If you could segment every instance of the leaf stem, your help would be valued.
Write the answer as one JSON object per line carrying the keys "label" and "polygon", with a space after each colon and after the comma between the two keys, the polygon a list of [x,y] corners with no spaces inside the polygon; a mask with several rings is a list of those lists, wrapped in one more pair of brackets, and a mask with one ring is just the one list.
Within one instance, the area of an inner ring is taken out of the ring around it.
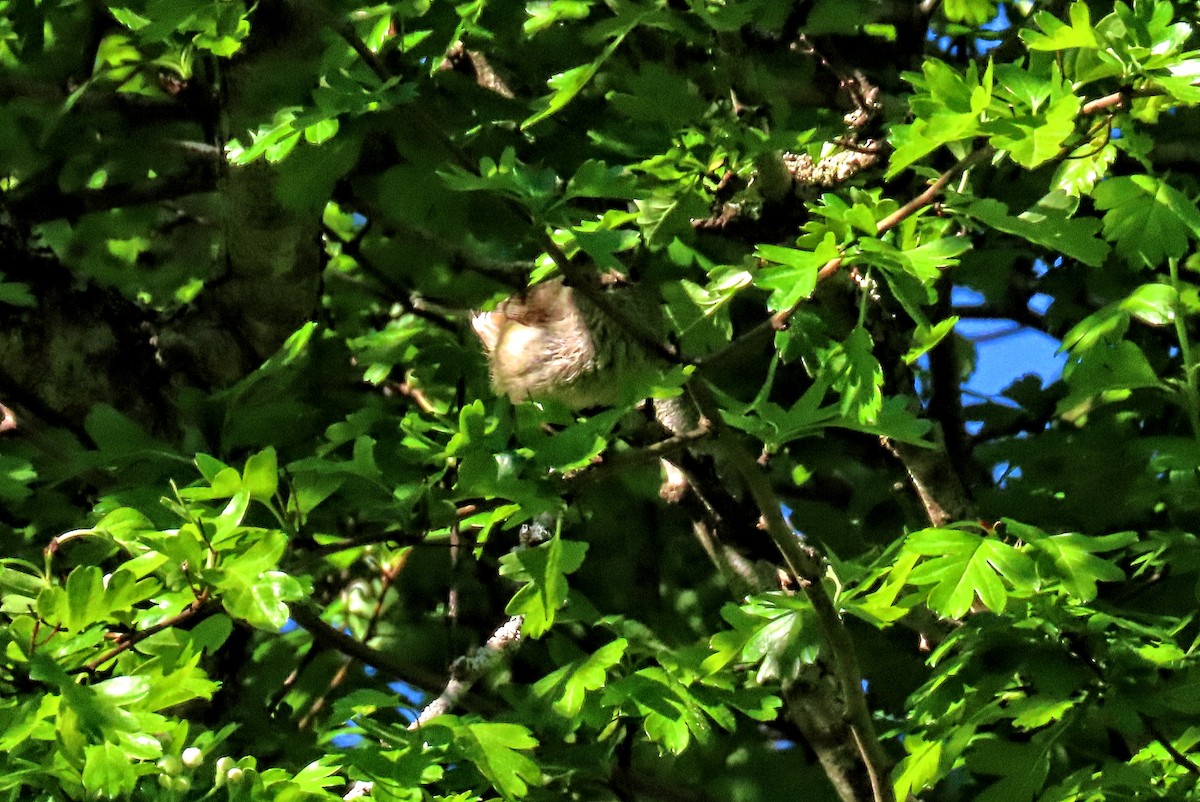
{"label": "leaf stem", "polygon": [[1179,274],[1178,259],[1171,257],[1168,261],[1171,285],[1175,295],[1172,304],[1172,316],[1179,345],[1184,374],[1183,391],[1184,405],[1187,412],[1194,436],[1200,440],[1200,386],[1197,381],[1197,365],[1186,327],[1186,312],[1180,300],[1182,284]]}

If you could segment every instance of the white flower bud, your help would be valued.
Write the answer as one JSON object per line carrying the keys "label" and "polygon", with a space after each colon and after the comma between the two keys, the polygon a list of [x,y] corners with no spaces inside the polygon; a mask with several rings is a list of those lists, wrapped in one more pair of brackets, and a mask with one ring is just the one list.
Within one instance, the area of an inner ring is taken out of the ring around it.
{"label": "white flower bud", "polygon": [[195,768],[201,765],[204,759],[203,753],[198,747],[189,747],[184,749],[181,755],[182,763],[189,768]]}

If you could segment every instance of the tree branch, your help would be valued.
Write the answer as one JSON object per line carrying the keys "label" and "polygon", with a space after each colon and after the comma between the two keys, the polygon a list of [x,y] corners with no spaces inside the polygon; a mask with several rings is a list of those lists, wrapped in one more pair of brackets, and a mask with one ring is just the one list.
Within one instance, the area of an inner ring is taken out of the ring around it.
{"label": "tree branch", "polygon": [[189,159],[187,170],[143,183],[111,186],[63,193],[54,183],[31,184],[11,194],[8,200],[8,206],[16,218],[28,223],[40,223],[62,218],[73,219],[83,215],[125,207],[157,203],[216,190],[219,163],[203,151],[193,151],[200,154],[200,158]]}
{"label": "tree branch", "polygon": [[[828,761],[822,760],[845,802],[868,799],[878,802],[893,802],[891,787],[886,781],[890,763],[877,737],[862,685],[862,679],[853,642],[824,584],[825,570],[822,558],[815,548],[802,542],[783,517],[781,503],[763,470],[742,446],[736,435],[723,421],[715,402],[701,383],[692,381],[688,386],[700,410],[714,428],[716,447],[743,480],[761,516],[761,524],[782,556],[789,571],[812,605],[837,679],[837,692],[844,707],[844,720],[853,735],[853,743],[828,744],[830,749],[844,750],[849,746],[858,752],[858,764],[846,766],[845,760],[827,755]],[[830,696],[824,708],[837,706]]]}
{"label": "tree branch", "polygon": [[152,626],[123,635],[119,638],[115,647],[79,667],[75,672],[94,674],[104,665],[132,647],[159,632],[189,622],[198,623],[219,610],[221,605],[217,602],[206,598],[202,594],[201,598],[196,599],[179,613]]}
{"label": "tree branch", "polygon": [[356,659],[393,678],[434,693],[442,684],[440,677],[436,674],[420,667],[398,661],[394,657],[374,649],[327,623],[322,619],[315,609],[302,602],[291,605],[291,618],[311,635],[316,643]]}
{"label": "tree branch", "polygon": [[476,682],[503,659],[506,654],[514,649],[520,641],[520,632],[523,616],[518,615],[509,618],[495,630],[486,642],[455,662],[451,667],[451,676],[439,695],[425,706],[409,727],[410,730],[417,729],[438,716],[448,713],[457,706],[462,698]]}

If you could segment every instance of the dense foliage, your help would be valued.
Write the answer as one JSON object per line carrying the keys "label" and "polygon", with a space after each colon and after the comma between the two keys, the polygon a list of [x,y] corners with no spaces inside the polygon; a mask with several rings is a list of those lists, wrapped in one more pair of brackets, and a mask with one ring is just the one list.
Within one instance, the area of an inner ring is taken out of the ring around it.
{"label": "dense foliage", "polygon": [[[1200,54],[1194,2],[924,0],[408,0],[372,5],[322,0],[0,0],[0,797],[13,800],[738,800],[1027,800],[1194,799],[1199,792],[1200,356],[1191,340],[1199,312]],[[472,319],[537,327],[528,285],[562,281],[538,296],[584,310],[596,353],[568,394],[534,398],[496,393]],[[1018,378],[997,398],[965,395],[976,346],[954,329],[966,317],[1007,319],[1060,340],[1068,360],[1061,379]]]}

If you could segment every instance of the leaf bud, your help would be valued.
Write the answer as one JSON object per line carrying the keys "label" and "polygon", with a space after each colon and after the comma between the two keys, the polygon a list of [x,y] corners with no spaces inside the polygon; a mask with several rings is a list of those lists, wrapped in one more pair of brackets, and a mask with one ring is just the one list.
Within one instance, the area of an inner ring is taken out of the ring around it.
{"label": "leaf bud", "polygon": [[162,772],[164,776],[170,777],[179,774],[183,768],[183,764],[179,757],[172,755],[167,755],[157,761],[156,765]]}

